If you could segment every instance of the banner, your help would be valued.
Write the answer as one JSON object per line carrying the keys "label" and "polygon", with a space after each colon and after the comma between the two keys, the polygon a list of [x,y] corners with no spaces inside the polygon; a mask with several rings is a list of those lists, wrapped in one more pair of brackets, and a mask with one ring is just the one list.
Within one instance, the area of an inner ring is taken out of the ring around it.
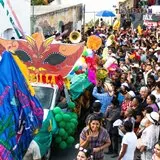
{"label": "banner", "polygon": [[22,160],[23,157],[28,148],[29,145],[35,134],[41,128],[43,117],[43,110],[38,100],[33,96],[31,94],[28,89],[25,79],[20,70],[18,66],[14,60],[10,52],[5,51],[2,55],[2,59],[0,62],[0,70],[1,74],[0,79],[0,159],[5,160]]}

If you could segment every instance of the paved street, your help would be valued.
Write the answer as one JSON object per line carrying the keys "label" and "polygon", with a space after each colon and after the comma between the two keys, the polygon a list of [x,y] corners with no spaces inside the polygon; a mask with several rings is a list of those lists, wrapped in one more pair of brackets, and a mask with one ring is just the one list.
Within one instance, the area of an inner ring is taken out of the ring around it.
{"label": "paved street", "polygon": [[[77,151],[75,151],[77,150],[72,148],[70,149],[63,150],[59,150],[55,152],[54,151],[51,159],[52,160],[74,160],[76,156]],[[111,158],[111,155],[105,155],[105,159],[103,160],[115,160],[118,158]]]}
{"label": "paved street", "polygon": [[[76,156],[77,152],[77,150],[73,147],[69,149],[62,150],[58,149],[60,150],[56,150],[52,152],[52,156],[51,160],[74,160]],[[105,153],[105,159],[103,160],[115,160],[118,158],[111,158],[112,155],[106,155]],[[135,157],[137,157],[137,153],[136,151]],[[137,160],[137,158],[134,158],[134,160]]]}
{"label": "paved street", "polygon": [[[78,152],[77,148],[76,150],[75,148],[75,144],[77,144],[78,142],[79,136],[77,136],[78,135],[80,134],[76,134],[76,142],[75,143],[71,148],[68,148],[64,150],[58,149],[56,147],[52,147],[54,148],[52,153],[51,160],[73,160],[75,159]],[[115,160],[118,158],[111,158],[112,155],[109,155],[105,154],[105,159],[103,160]],[[119,147],[120,149],[120,146]]]}
{"label": "paved street", "polygon": [[[74,145],[73,147],[63,150],[57,149],[52,152],[52,156],[51,160],[74,160],[76,156],[77,152],[77,149],[74,148]],[[115,160],[118,158],[111,158],[112,155],[106,155],[105,153],[105,159],[103,160]]]}

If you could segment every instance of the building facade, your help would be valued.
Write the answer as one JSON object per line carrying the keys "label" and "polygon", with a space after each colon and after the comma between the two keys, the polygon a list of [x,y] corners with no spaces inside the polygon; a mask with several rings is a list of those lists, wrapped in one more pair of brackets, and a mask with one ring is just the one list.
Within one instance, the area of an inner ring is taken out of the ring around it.
{"label": "building facade", "polygon": [[42,31],[45,36],[47,35],[48,36],[52,35],[55,31],[62,32],[66,30],[70,31],[67,33],[69,33],[74,30],[81,30],[83,15],[84,14],[83,9],[83,4],[78,4],[72,5],[74,4],[67,5],[69,4],[65,5],[62,4],[57,6],[52,5],[44,6],[34,6],[34,12],[31,16],[32,24],[32,32],[36,32],[38,30]]}
{"label": "building facade", "polygon": [[19,38],[23,35],[21,33],[30,35],[30,0],[1,0],[0,3],[0,37],[7,39],[15,38]]}

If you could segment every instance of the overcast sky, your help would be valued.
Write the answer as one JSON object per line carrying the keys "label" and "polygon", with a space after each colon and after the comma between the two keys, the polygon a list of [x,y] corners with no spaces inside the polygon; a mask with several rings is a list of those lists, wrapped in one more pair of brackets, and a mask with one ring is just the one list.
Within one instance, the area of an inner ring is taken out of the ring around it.
{"label": "overcast sky", "polygon": [[66,0],[71,3],[74,2],[84,3],[86,5],[86,9],[87,13],[89,11],[93,11],[108,10],[113,10],[113,5],[116,5],[117,1],[118,0]]}
{"label": "overcast sky", "polygon": [[[96,12],[102,10],[108,10],[113,11],[116,9],[112,7],[114,6],[112,5],[117,5],[117,0],[67,0],[70,3],[74,2],[83,3],[85,4],[86,17],[86,21],[88,21],[95,18],[96,19],[99,17],[95,17],[95,13],[93,12]],[[91,12],[93,13],[89,13],[90,12]],[[65,0],[63,0],[65,1],[67,1]]]}

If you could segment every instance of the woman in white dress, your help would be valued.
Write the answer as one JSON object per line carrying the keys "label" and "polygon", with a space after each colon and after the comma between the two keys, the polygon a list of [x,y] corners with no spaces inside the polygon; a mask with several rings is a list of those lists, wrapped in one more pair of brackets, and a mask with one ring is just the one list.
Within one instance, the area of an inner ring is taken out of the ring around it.
{"label": "woman in white dress", "polygon": [[143,131],[141,137],[141,144],[142,142],[140,149],[141,154],[142,152],[141,156],[141,159],[144,160],[151,160],[152,158],[152,150],[154,146],[154,144],[158,141],[160,129],[159,124],[159,114],[156,112],[151,112],[151,113],[146,115],[146,116],[148,119],[148,120],[145,125],[146,128]]}

